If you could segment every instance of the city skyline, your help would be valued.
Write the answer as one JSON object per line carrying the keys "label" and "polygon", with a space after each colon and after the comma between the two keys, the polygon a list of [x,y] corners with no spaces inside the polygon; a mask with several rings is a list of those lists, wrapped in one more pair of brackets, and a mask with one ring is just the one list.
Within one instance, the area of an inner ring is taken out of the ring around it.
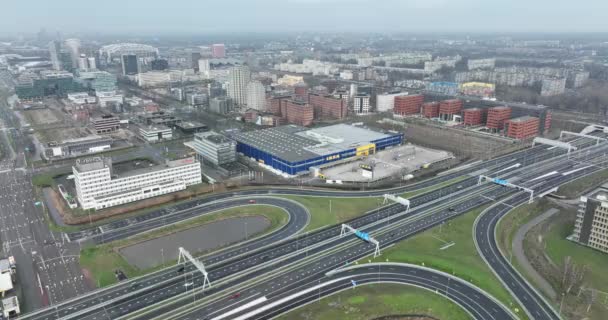
{"label": "city skyline", "polygon": [[342,31],[405,32],[441,32],[446,30],[459,32],[608,32],[608,20],[588,18],[586,14],[590,12],[600,12],[608,10],[608,3],[596,0],[582,0],[573,5],[562,0],[526,2],[522,0],[486,2],[478,0],[433,0],[429,1],[411,0],[406,1],[390,0],[380,2],[368,0],[271,0],[251,1],[235,0],[216,3],[200,3],[190,0],[178,0],[170,2],[152,3],[141,0],[122,2],[115,0],[107,0],[103,6],[95,6],[78,1],[68,0],[59,2],[34,1],[11,2],[4,5],[4,10],[9,18],[0,21],[2,33],[15,32],[30,33],[45,28],[50,32],[93,32],[106,33],[131,32],[140,34],[175,33],[252,32]]}

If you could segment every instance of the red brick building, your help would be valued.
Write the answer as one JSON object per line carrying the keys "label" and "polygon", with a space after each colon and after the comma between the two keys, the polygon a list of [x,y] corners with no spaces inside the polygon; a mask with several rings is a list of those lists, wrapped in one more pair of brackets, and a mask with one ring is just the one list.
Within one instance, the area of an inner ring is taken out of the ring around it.
{"label": "red brick building", "polygon": [[457,99],[452,99],[448,100],[445,100],[440,102],[439,109],[439,117],[444,120],[453,120],[453,116],[457,114],[460,114],[463,108],[463,103],[461,100]]}
{"label": "red brick building", "polygon": [[538,135],[539,127],[539,118],[528,116],[524,116],[522,117],[516,118],[505,121],[505,130],[508,137],[521,140],[530,138],[534,137]]}
{"label": "red brick building", "polygon": [[269,100],[270,110],[273,115],[281,116],[283,114],[282,112],[287,101],[291,99],[291,96],[277,96],[269,98]]}
{"label": "red brick building", "polygon": [[494,107],[489,109],[487,118],[486,127],[497,131],[503,128],[505,121],[511,118],[511,113],[512,111],[510,107],[502,106],[498,107]]}
{"label": "red brick building", "polygon": [[407,115],[418,114],[424,101],[424,95],[405,95],[403,96],[394,96],[394,104],[393,113],[400,115]]}
{"label": "red brick building", "polygon": [[545,118],[544,125],[544,133],[548,133],[551,127],[552,115],[550,111],[547,111]]}
{"label": "red brick building", "polygon": [[325,118],[342,119],[346,117],[347,111],[347,106],[346,102],[342,99],[334,97],[330,95],[313,94],[309,94],[308,97],[309,104],[313,107],[316,118]]}
{"label": "red brick building", "polygon": [[287,100],[285,104],[284,113],[282,115],[287,121],[289,123],[295,124],[303,126],[308,126],[312,124],[314,117],[314,111],[313,107],[309,104],[303,101],[293,100]]}
{"label": "red brick building", "polygon": [[294,90],[295,98],[297,99],[306,101],[308,98],[308,86],[304,83],[299,83],[294,86]]}
{"label": "red brick building", "polygon": [[464,109],[463,114],[463,124],[466,126],[470,126],[479,125],[483,123],[485,110],[480,108],[471,108],[467,109]]}
{"label": "red brick building", "polygon": [[427,103],[422,104],[422,111],[421,111],[424,117],[429,118],[437,118],[439,115],[440,102],[429,102]]}

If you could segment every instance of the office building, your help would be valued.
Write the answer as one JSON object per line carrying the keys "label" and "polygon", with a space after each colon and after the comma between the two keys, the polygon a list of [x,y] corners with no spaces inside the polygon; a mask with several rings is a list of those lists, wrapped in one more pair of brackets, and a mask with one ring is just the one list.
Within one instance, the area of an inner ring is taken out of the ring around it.
{"label": "office building", "polygon": [[92,104],[96,102],[96,98],[91,96],[86,92],[78,92],[74,93],[71,93],[67,94],[67,98],[71,103],[79,105],[88,104]]}
{"label": "office building", "polygon": [[142,124],[147,125],[161,125],[172,126],[182,121],[181,119],[169,113],[162,111],[158,111],[160,112],[155,112],[139,115],[139,120]]}
{"label": "office building", "polygon": [[501,131],[504,127],[504,123],[511,118],[511,113],[512,111],[510,107],[504,106],[500,106],[498,107],[493,107],[488,109],[486,127],[494,131]]}
{"label": "office building", "polygon": [[463,108],[463,104],[462,100],[458,99],[452,99],[448,100],[444,100],[440,102],[439,107],[439,115],[440,119],[448,121],[452,121],[455,115],[460,114]]}
{"label": "office building", "polygon": [[97,102],[100,107],[105,108],[109,106],[113,106],[117,107],[120,111],[115,112],[122,112],[122,106],[124,102],[124,96],[115,92],[117,91],[96,91],[95,94],[97,98]]}
{"label": "office building", "polygon": [[251,74],[249,68],[246,66],[236,66],[230,69],[229,80],[228,96],[233,99],[234,103],[239,106],[245,105],[247,102],[247,86],[251,79]]}
{"label": "office building", "polygon": [[212,131],[206,132],[196,133],[193,141],[184,143],[187,146],[193,149],[197,153],[197,158],[217,166],[223,165],[235,162],[237,158],[236,155],[236,141]]}
{"label": "office building", "polygon": [[139,73],[140,71],[139,65],[139,61],[137,56],[132,54],[124,54],[126,55],[122,55],[121,59],[122,67],[122,73],[124,76],[129,75],[135,75]]}
{"label": "office building", "polygon": [[314,117],[314,110],[312,106],[306,102],[292,99],[286,101],[284,109],[285,113],[281,115],[288,121],[286,122],[302,126],[308,126],[312,124]]}
{"label": "office building", "polygon": [[114,132],[120,129],[120,119],[114,115],[108,114],[100,117],[91,119],[91,124],[95,133],[100,134],[105,134]]}
{"label": "office building", "polygon": [[337,119],[343,119],[347,114],[347,105],[343,99],[337,98],[331,95],[322,94],[318,94],[310,93],[307,99],[314,110],[315,116],[316,118]]}
{"label": "office building", "polygon": [[57,158],[82,155],[110,150],[113,140],[111,137],[103,136],[90,136],[86,137],[66,140],[59,144],[55,144],[46,149],[45,154],[48,158],[52,157]]}
{"label": "office building", "polygon": [[79,77],[75,80],[83,87],[92,90],[96,92],[108,92],[117,90],[117,76],[106,71],[84,71],[79,73]]}
{"label": "office building", "polygon": [[112,158],[100,157],[77,159],[75,164],[72,168],[78,201],[83,209],[93,209],[97,210],[157,196],[186,189],[187,186],[202,183],[200,163],[192,157],[172,161],[168,161],[164,164],[150,167],[117,169],[112,164]]}
{"label": "office building", "polygon": [[353,110],[355,115],[365,115],[369,113],[370,111],[370,96],[368,95],[357,95],[353,97]]}
{"label": "office building", "polygon": [[234,138],[237,142],[237,151],[272,169],[288,175],[294,175],[306,172],[312,167],[318,166],[352,157],[372,154],[389,146],[402,144],[404,134],[394,132],[384,133],[345,124],[338,124],[314,129],[309,129],[295,125],[288,125],[255,131],[235,133]]}
{"label": "office building", "polygon": [[394,97],[394,107],[393,111],[395,115],[401,115],[403,116],[408,115],[419,114],[421,110],[421,107],[424,101],[424,95],[402,95]]}
{"label": "office building", "polygon": [[78,59],[78,69],[81,71],[87,71],[89,70],[88,63],[88,59],[85,55],[81,55]]}
{"label": "office building", "polygon": [[164,140],[171,139],[172,137],[172,129],[164,125],[158,125],[147,125],[149,126],[144,125],[139,128],[139,135],[142,140],[149,142],[156,142]]}
{"label": "office building", "polygon": [[209,110],[216,113],[221,114],[227,114],[233,111],[234,108],[232,99],[225,97],[215,97],[217,98],[212,98],[210,101]]}
{"label": "office building", "polygon": [[574,226],[573,234],[567,238],[578,243],[606,253],[608,253],[608,186],[605,184],[600,187],[585,195],[580,197],[576,220]]}
{"label": "office building", "polygon": [[259,81],[252,81],[248,83],[246,91],[247,95],[247,108],[254,109],[260,111],[266,111],[266,97],[265,88],[263,84]]}
{"label": "office building", "polygon": [[376,98],[376,110],[379,112],[389,112],[393,111],[395,104],[395,97],[407,95],[409,93],[403,92],[397,92],[399,93],[394,93],[378,94]]}
{"label": "office building", "polygon": [[426,87],[427,91],[451,96],[458,95],[460,90],[459,85],[458,83],[450,82],[445,82],[441,81],[439,82],[432,82]]}
{"label": "office building", "polygon": [[484,111],[486,110],[479,108],[468,108],[463,111],[463,124],[466,126],[473,126],[482,124],[484,121]]}
{"label": "office building", "polygon": [[507,136],[514,139],[522,140],[532,138],[539,134],[539,119],[535,117],[528,116],[519,117],[505,121],[505,131]]}
{"label": "office building", "polygon": [[212,44],[211,49],[211,53],[213,58],[224,58],[226,57],[226,53],[224,44]]}
{"label": "office building", "polygon": [[280,116],[281,116],[286,113],[286,105],[287,101],[292,99],[292,95],[277,95],[279,96],[274,96],[270,98],[269,97],[270,103],[270,111],[273,115]]}
{"label": "office building", "polygon": [[210,64],[208,59],[199,59],[198,62],[198,66],[199,72],[205,79],[209,79],[210,77]]}
{"label": "office building", "polygon": [[438,102],[429,102],[427,103],[423,103],[421,107],[421,112],[424,117],[429,118],[437,118],[439,117],[439,113],[440,103]]}
{"label": "office building", "polygon": [[84,91],[83,89],[74,79],[73,74],[63,71],[45,70],[37,74],[28,74],[28,76],[23,76],[17,79],[17,83],[15,87],[15,92],[19,98],[23,100],[38,99],[49,96],[66,97],[68,93]]}

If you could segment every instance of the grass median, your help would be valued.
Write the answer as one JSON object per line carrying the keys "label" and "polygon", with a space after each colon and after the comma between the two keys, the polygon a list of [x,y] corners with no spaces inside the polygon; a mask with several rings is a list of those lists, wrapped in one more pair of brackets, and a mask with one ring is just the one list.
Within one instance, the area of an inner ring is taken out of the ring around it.
{"label": "grass median", "polygon": [[349,289],[298,309],[292,311],[278,318],[279,320],[296,319],[309,320],[307,319],[326,320],[341,319],[360,320],[375,319],[390,315],[395,317],[391,319],[404,319],[412,315],[425,315],[414,319],[442,319],[459,320],[470,319],[469,315],[455,303],[432,292],[414,287],[396,284],[373,284],[360,286],[355,289]]}
{"label": "grass median", "polygon": [[477,286],[490,294],[507,306],[522,319],[526,319],[524,312],[517,305],[515,301],[486,264],[477,251],[472,235],[472,231],[475,219],[487,207],[481,207],[438,226],[398,243],[382,252],[381,256],[374,259],[364,259],[358,263],[373,262],[400,262],[421,265],[446,272],[454,275]]}
{"label": "grass median", "polygon": [[227,209],[216,212],[140,234],[130,238],[116,241],[106,244],[85,248],[81,251],[80,264],[100,288],[117,282],[113,270],[120,269],[129,277],[133,277],[141,275],[157,270],[174,263],[174,261],[169,261],[163,265],[148,269],[141,270],[131,265],[122,257],[118,251],[121,248],[141,242],[165,236],[191,228],[196,227],[226,219],[251,216],[263,216],[270,221],[270,226],[263,232],[255,235],[251,235],[252,237],[259,236],[272,232],[280,228],[286,224],[288,220],[288,216],[286,212],[274,206],[260,205],[253,205]]}

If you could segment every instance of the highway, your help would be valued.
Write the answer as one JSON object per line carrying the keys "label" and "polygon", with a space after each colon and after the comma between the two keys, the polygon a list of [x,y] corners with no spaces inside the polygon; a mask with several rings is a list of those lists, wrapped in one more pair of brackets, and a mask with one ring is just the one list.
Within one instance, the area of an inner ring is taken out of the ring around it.
{"label": "highway", "polygon": [[[526,199],[525,195],[516,195],[503,202],[495,204],[483,212],[476,220],[473,234],[478,252],[505,286],[524,308],[526,312],[531,319],[541,320],[548,319],[555,320],[560,319],[560,315],[555,311],[549,302],[545,300],[541,294],[520,275],[503,255],[498,247],[496,239],[496,228],[499,221],[503,217],[516,206],[526,203]],[[570,175],[556,175],[539,187],[539,191],[549,190],[553,186],[562,184],[572,179]],[[582,159],[587,163],[593,164],[586,168],[582,165],[584,169],[571,175],[580,176],[591,174],[603,168],[594,164],[588,159]]]}
{"label": "highway", "polygon": [[[447,207],[443,207],[436,215],[423,218],[402,228],[396,233],[388,233],[385,238],[381,237],[376,237],[380,242],[387,245],[431,227],[461,213],[466,212],[475,207],[484,203],[488,203],[500,193],[502,193],[506,190],[512,191],[501,187],[494,191],[487,193],[483,193],[479,196],[475,196],[475,200],[471,199],[465,201],[460,204],[452,207],[458,212],[450,212]],[[322,268],[326,268],[328,264],[335,266],[339,266],[346,261],[353,261],[353,254],[360,258],[374,251],[366,245],[365,247],[346,252],[344,256],[341,256],[337,253],[333,253],[330,257],[326,257],[321,264],[311,267],[313,270]],[[211,309],[201,310],[197,315],[201,317],[207,314],[212,314],[213,310],[221,309],[226,307],[224,304]],[[283,281],[292,283],[297,276],[297,272],[293,271],[285,276],[289,277]],[[337,244],[329,244],[326,248],[322,248],[322,251],[327,251]],[[546,171],[556,169],[556,167],[545,165]],[[560,166],[564,168],[572,167],[572,164],[567,163]],[[303,274],[311,273],[309,269],[308,271],[303,271]],[[359,256],[357,252],[363,252],[363,256]],[[277,280],[274,276],[271,282]],[[276,270],[277,266],[275,265],[272,270]],[[206,293],[210,294],[211,290]]]}
{"label": "highway", "polygon": [[234,317],[234,320],[254,319],[270,319],[304,305],[315,302],[324,297],[348,290],[355,290],[362,285],[384,283],[400,284],[419,287],[440,295],[454,302],[464,309],[474,319],[516,319],[509,309],[481,289],[455,276],[429,268],[409,264],[393,263],[373,263],[349,267],[327,273],[321,282],[317,281],[311,281],[304,286],[295,288],[280,295],[269,297],[274,302],[239,315]]}
{"label": "highway", "polygon": [[[107,304],[103,303],[104,306],[119,304],[114,298],[126,294],[139,299],[150,286],[155,286],[162,282],[162,290],[156,288],[151,296],[156,298],[154,302],[161,301],[165,297],[170,297],[183,290],[182,280],[184,276],[175,274],[175,267],[137,280],[144,288],[135,290],[127,283],[96,292],[93,297],[85,297],[59,305],[55,308],[30,315],[31,319],[50,319],[71,313],[77,310],[84,310],[95,307],[101,302],[111,302]],[[301,190],[297,189],[289,190],[250,190],[217,195],[212,199],[198,200],[204,202],[190,202],[189,205],[207,203],[211,200],[218,200],[243,195],[251,195],[272,194],[282,192],[296,194],[302,193],[315,195],[338,194],[346,193],[347,196],[361,196],[362,192],[331,192],[316,190]],[[521,160],[528,163],[552,157],[556,152],[547,152],[546,148],[540,147],[514,155],[509,155],[508,159],[502,159],[502,163],[510,164],[514,161]],[[323,239],[323,232],[331,231],[332,227],[326,230],[322,230],[317,234],[305,237],[300,237],[287,244],[286,250],[305,246]],[[401,209],[395,205],[371,213],[361,219],[362,226],[384,216],[397,214]],[[242,263],[237,261],[232,265],[227,265],[216,273],[211,273],[214,279],[242,270],[248,269]],[[436,199],[441,192],[450,193],[460,185],[467,184],[466,186],[474,184],[477,179],[473,178],[429,194],[427,199],[423,198],[419,201],[424,202],[429,199]],[[132,221],[122,222],[127,228],[119,226],[111,230],[118,230],[122,232],[134,225],[148,220],[161,220],[180,212],[180,210],[161,217],[157,216],[152,219],[143,218],[139,221]],[[255,256],[242,258],[249,262],[249,266],[255,266],[262,260],[271,258],[260,253]],[[93,236],[102,241],[111,235],[102,225],[101,231],[97,233],[93,232]],[[131,303],[131,308],[127,309],[122,306],[116,309],[122,308],[125,313],[135,310],[142,306]],[[496,160],[484,164],[484,166],[494,166],[500,163]],[[445,181],[454,177],[447,175],[437,179]],[[376,191],[368,193],[373,195],[382,194],[387,191]],[[479,166],[469,169],[469,171],[480,170]],[[189,210],[186,203],[182,205],[185,211]],[[149,305],[153,301],[146,301],[143,305]],[[181,287],[178,291],[176,287],[178,282]],[[278,250],[275,252],[283,254],[284,252]],[[212,266],[214,264],[204,261]],[[166,286],[165,283],[174,285]],[[240,263],[240,267],[234,267]],[[459,172],[454,174],[463,174]],[[134,302],[127,299],[126,301]]]}

